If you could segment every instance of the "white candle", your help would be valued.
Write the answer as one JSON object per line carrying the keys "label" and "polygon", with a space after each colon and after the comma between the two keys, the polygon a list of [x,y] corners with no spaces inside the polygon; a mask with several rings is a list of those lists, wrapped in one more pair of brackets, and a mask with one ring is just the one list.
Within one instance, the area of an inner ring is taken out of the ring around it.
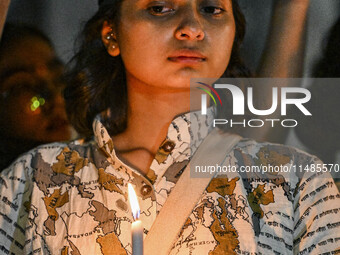
{"label": "white candle", "polygon": [[139,220],[140,212],[140,210],[137,197],[135,192],[131,184],[129,182],[128,187],[129,199],[132,213],[134,220],[134,221],[131,226],[132,240],[132,254],[135,255],[143,255],[143,228],[141,220]]}
{"label": "white candle", "polygon": [[132,254],[135,255],[143,255],[143,228],[141,220],[137,220],[133,222],[131,226],[132,238]]}

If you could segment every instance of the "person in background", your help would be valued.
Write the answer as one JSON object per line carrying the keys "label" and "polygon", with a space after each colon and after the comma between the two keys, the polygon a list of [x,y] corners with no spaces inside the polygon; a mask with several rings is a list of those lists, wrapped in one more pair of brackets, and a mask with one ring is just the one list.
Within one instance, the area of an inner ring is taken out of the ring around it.
{"label": "person in background", "polygon": [[16,24],[6,24],[4,28],[0,45],[0,168],[1,170],[8,166],[11,162],[21,154],[41,144],[50,142],[68,140],[71,135],[71,129],[65,111],[64,101],[61,93],[65,85],[63,78],[64,65],[57,57],[52,44],[48,37],[40,31],[35,28],[26,25]]}

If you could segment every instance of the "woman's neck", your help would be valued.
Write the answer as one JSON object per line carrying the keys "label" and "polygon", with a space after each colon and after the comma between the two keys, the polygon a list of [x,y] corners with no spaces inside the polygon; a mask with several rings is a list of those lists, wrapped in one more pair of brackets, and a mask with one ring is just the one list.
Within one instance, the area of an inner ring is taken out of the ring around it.
{"label": "woman's neck", "polygon": [[124,151],[136,148],[143,148],[153,154],[157,152],[159,146],[166,136],[168,128],[174,117],[182,113],[188,112],[190,109],[190,89],[168,89],[149,86],[145,84],[138,84],[134,83],[133,85],[128,85],[128,111],[127,128],[124,132],[113,138],[113,141],[118,151],[120,150]]}
{"label": "woman's neck", "polygon": [[190,98],[192,94],[189,87],[185,88],[166,88],[161,86],[157,87],[146,84],[139,81],[127,79],[128,100],[127,128],[124,132],[117,135],[112,138],[117,153],[120,159],[139,170],[142,174],[147,174],[150,166],[157,152],[159,147],[166,137],[169,126],[174,118],[179,115],[194,110],[200,106],[194,106],[190,104]]}

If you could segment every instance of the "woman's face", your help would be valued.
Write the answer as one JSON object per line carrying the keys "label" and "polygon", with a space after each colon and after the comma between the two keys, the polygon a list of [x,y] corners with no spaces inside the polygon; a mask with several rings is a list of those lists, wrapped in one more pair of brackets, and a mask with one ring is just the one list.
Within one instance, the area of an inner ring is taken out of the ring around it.
{"label": "woman's face", "polygon": [[120,22],[116,30],[118,46],[126,69],[128,82],[135,80],[153,86],[171,88],[190,88],[190,78],[208,77],[213,78],[220,77],[224,72],[228,64],[235,35],[235,23],[233,15],[231,0],[164,0],[160,1],[148,0],[124,0],[121,9]]}

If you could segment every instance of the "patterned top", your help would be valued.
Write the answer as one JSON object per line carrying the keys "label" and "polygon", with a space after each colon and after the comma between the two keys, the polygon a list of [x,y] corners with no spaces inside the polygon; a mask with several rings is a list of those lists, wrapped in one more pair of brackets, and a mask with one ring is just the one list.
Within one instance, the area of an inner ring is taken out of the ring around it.
{"label": "patterned top", "polygon": [[[92,142],[76,141],[68,144],[56,143],[41,146],[25,154],[0,174],[0,254],[31,254],[131,254],[131,228],[132,216],[127,198],[127,184],[132,183],[138,196],[141,209],[141,218],[146,235],[190,158],[211,129],[212,115],[203,116],[193,113],[182,115],[174,119],[168,129],[167,137],[161,145],[150,167],[148,174],[144,176],[117,158],[112,141],[105,128],[97,118],[93,123],[95,138]],[[185,223],[170,254],[320,254],[332,254],[340,251],[340,195],[328,173],[318,174],[307,172],[303,178],[293,171],[265,175],[233,172],[217,175],[213,178]],[[243,167],[262,166],[300,166],[305,168],[319,162],[317,158],[287,146],[256,142],[249,139],[242,139],[228,155],[223,165],[234,165],[238,171]]]}

